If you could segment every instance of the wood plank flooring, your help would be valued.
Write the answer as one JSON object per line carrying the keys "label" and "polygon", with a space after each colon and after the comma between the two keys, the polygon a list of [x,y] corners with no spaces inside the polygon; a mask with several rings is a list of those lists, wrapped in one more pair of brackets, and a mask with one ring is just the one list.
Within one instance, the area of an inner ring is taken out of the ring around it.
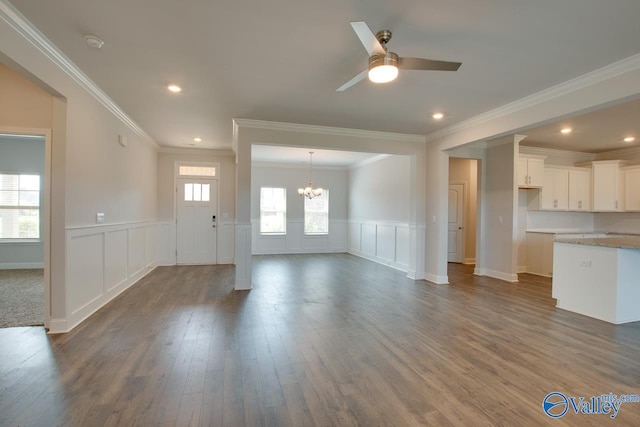
{"label": "wood plank flooring", "polygon": [[550,280],[523,274],[518,285],[473,275],[470,267],[450,264],[450,286],[406,279],[404,273],[349,255],[255,256],[253,264],[254,290],[235,292],[233,266],[194,266],[160,267],[67,335],[47,336],[41,327],[0,329],[0,425],[5,426],[197,426],[372,426],[469,425],[478,426],[561,425],[640,425],[640,403],[623,403],[615,421],[604,415],[567,414],[558,420],[549,419],[542,410],[542,399],[553,390],[584,398],[609,393],[640,394],[640,323],[616,326],[554,308]]}

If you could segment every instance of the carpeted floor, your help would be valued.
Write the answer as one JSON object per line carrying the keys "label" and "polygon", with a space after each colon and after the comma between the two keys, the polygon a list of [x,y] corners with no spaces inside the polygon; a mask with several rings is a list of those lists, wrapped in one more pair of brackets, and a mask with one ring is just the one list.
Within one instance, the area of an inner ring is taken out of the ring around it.
{"label": "carpeted floor", "polygon": [[30,269],[26,270],[0,270],[0,327],[10,327],[43,325],[44,315],[44,290],[43,285],[44,273],[44,269]]}

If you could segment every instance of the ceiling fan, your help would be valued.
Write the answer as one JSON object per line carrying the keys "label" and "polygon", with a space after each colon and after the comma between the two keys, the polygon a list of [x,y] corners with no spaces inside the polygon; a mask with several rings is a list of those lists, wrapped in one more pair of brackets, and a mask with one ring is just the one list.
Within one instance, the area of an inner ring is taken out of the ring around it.
{"label": "ceiling fan", "polygon": [[370,29],[365,21],[351,22],[350,23],[369,55],[369,67],[338,88],[337,91],[344,91],[362,80],[368,76],[370,80],[376,83],[385,83],[394,80],[398,74],[398,69],[418,70],[457,71],[461,64],[460,62],[450,62],[420,58],[400,57],[395,53],[387,50],[386,44],[391,40],[392,33],[388,30],[382,30],[375,34]]}

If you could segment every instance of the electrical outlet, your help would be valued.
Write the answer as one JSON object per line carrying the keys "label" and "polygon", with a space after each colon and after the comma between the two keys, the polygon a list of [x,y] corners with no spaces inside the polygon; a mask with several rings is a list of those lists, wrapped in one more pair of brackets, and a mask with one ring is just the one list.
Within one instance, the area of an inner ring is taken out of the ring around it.
{"label": "electrical outlet", "polygon": [[105,215],[104,213],[97,213],[96,216],[96,222],[97,224],[101,224],[104,223]]}

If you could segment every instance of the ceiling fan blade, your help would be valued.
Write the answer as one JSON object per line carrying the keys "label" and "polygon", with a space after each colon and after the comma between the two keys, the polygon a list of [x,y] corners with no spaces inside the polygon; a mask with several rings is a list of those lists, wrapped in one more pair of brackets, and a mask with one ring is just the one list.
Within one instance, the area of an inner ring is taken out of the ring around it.
{"label": "ceiling fan blade", "polygon": [[400,69],[413,70],[426,70],[449,71],[457,71],[461,64],[460,62],[453,62],[434,60],[420,58],[400,57],[398,65]]}
{"label": "ceiling fan blade", "polygon": [[367,77],[368,73],[368,69],[365,69],[354,77],[338,88],[336,91],[344,91],[354,85],[358,83]]}
{"label": "ceiling fan blade", "polygon": [[356,34],[367,51],[369,56],[378,55],[383,55],[387,52],[385,50],[378,40],[375,35],[364,21],[358,21],[356,22],[352,22],[350,23]]}

